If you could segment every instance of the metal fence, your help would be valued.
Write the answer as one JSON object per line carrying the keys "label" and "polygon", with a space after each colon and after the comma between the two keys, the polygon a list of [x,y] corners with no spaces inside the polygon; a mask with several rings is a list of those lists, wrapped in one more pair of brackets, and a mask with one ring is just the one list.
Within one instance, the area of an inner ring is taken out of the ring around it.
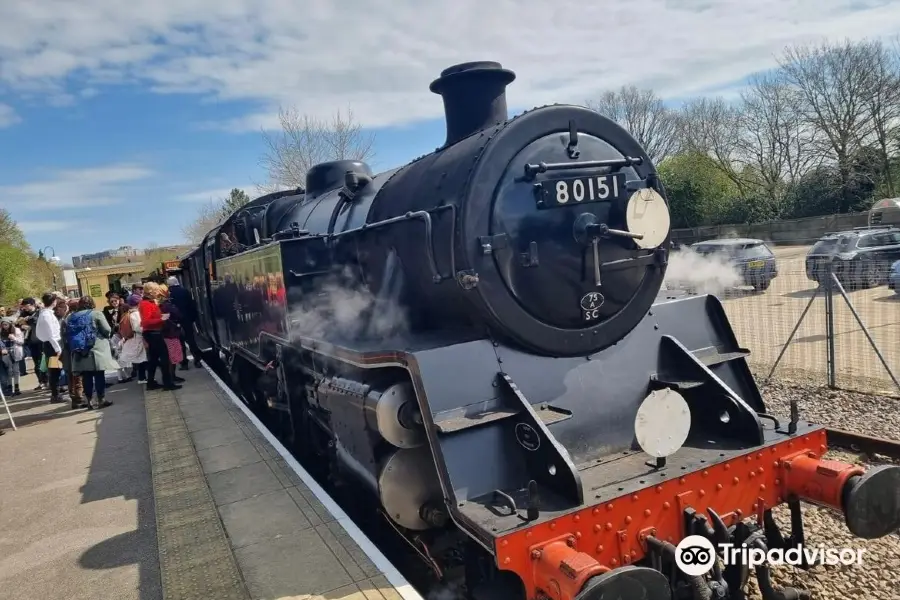
{"label": "metal fence", "polygon": [[[747,361],[762,384],[771,376],[771,381],[785,381],[813,386],[826,386],[867,393],[900,396],[900,389],[895,378],[900,371],[900,296],[888,287],[886,277],[875,285],[870,272],[841,272],[840,267],[827,263],[821,267],[822,286],[808,276],[806,265],[807,246],[780,246],[772,248],[776,256],[778,275],[764,292],[747,288],[725,289],[715,293],[721,298],[740,344],[752,352]],[[882,275],[889,273],[890,261],[883,261]],[[831,277],[833,270],[838,270],[837,277]]]}

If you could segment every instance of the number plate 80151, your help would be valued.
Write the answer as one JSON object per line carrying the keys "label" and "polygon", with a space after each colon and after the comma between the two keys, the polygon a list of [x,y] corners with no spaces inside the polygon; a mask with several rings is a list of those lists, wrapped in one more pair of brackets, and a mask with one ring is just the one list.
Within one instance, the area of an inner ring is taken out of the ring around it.
{"label": "number plate 80151", "polygon": [[627,193],[624,174],[618,173],[599,176],[587,176],[555,180],[549,180],[542,182],[538,208],[552,208],[598,202],[610,202],[622,199]]}

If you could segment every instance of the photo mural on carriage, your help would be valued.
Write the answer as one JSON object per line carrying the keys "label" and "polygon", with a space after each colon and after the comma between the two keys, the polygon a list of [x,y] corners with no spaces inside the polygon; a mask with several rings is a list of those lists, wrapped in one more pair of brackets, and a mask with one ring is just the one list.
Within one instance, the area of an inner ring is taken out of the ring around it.
{"label": "photo mural on carriage", "polygon": [[[676,569],[676,544],[694,534],[710,542],[780,549],[804,543],[799,501],[813,502],[841,511],[853,535],[872,539],[900,527],[900,467],[886,466],[869,470],[824,460],[825,429],[794,418],[784,423],[770,415],[718,298],[661,290],[669,256],[670,220],[665,190],[645,149],[622,127],[588,108],[566,105],[543,106],[509,119],[505,91],[516,75],[492,61],[448,67],[430,86],[443,99],[448,135],[442,146],[402,167],[376,174],[363,162],[346,160],[318,164],[308,171],[305,188],[258,197],[213,230],[182,263],[201,303],[200,332],[222,353],[244,401],[268,415],[294,450],[369,498],[381,515],[443,582],[456,577],[470,598],[584,600],[604,598],[743,598],[749,565],[733,563],[701,575]],[[797,590],[772,588],[766,565],[754,565],[765,600],[797,596]],[[789,536],[778,531],[770,510],[787,501],[795,516]]]}

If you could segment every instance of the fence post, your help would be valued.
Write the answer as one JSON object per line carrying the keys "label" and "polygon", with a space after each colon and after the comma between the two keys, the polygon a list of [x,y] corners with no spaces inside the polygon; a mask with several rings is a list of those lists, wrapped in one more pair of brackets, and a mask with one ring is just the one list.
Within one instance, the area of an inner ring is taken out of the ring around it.
{"label": "fence post", "polygon": [[839,280],[832,274],[833,288],[837,290],[845,302],[848,308],[874,351],[896,387],[900,390],[900,382],[894,374],[888,363],[865,324],[854,307],[850,299]]}
{"label": "fence post", "polygon": [[826,358],[828,382],[828,386],[834,390],[836,387],[835,340],[833,295],[834,291],[833,280],[833,267],[832,262],[833,258],[826,259],[825,296],[826,340],[826,350],[827,354]]}

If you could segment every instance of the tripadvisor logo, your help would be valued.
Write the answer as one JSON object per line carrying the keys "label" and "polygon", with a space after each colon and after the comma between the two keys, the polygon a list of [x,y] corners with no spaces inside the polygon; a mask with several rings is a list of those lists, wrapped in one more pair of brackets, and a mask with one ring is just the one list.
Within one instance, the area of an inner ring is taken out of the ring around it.
{"label": "tripadvisor logo", "polygon": [[811,547],[801,545],[788,550],[778,549],[765,550],[757,548],[738,547],[730,543],[720,544],[718,553],[712,542],[703,536],[693,535],[685,538],[676,546],[675,558],[678,569],[690,576],[703,576],[712,569],[717,556],[721,556],[725,566],[743,564],[752,568],[763,564],[776,565],[786,564],[794,566],[800,566],[805,563],[811,565],[861,565],[864,549]]}

